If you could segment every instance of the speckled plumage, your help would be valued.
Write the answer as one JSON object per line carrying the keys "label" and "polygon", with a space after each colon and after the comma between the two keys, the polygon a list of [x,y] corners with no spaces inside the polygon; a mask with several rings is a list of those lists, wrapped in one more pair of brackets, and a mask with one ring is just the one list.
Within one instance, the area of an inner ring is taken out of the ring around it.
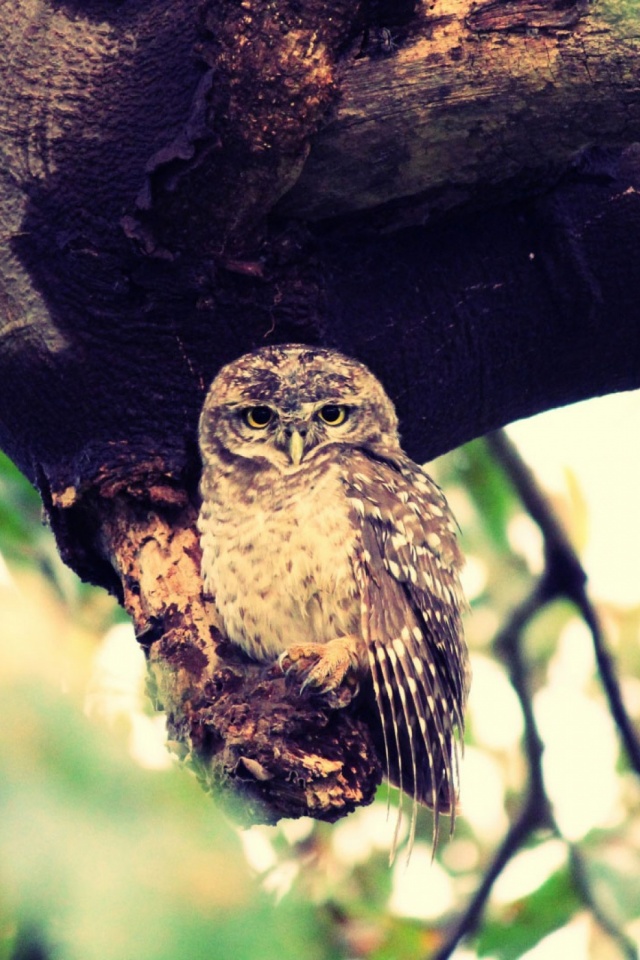
{"label": "speckled plumage", "polygon": [[305,685],[319,693],[335,692],[350,670],[366,685],[370,676],[383,731],[385,759],[389,779],[414,798],[414,808],[417,800],[434,808],[436,828],[441,812],[454,814],[458,790],[456,730],[462,731],[469,676],[460,612],[464,603],[458,577],[462,560],[455,536],[454,522],[441,490],[400,448],[395,409],[378,381],[365,366],[332,350],[289,345],[259,349],[224,367],[213,382],[202,411],[199,434],[203,463],[199,525],[203,554],[202,570],[206,591],[214,597],[228,638],[257,660],[280,660],[289,670],[301,670]]}

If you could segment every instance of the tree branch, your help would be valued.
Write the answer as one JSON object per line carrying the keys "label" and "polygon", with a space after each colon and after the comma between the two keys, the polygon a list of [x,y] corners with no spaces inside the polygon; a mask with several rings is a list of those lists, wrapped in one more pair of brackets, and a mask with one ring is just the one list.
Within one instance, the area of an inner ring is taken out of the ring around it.
{"label": "tree branch", "polygon": [[545,578],[546,588],[551,596],[565,596],[576,605],[591,633],[598,668],[611,713],[632,767],[640,776],[640,742],[633,723],[624,705],[612,658],[605,646],[605,640],[597,613],[586,591],[586,575],[575,551],[532,472],[503,430],[486,437],[489,447],[516,489],[525,506],[543,534],[547,559]]}
{"label": "tree branch", "polygon": [[604,905],[600,902],[595,894],[594,887],[590,879],[586,862],[579,849],[575,844],[569,844],[569,864],[573,881],[584,903],[588,908],[601,929],[615,942],[624,957],[628,960],[638,960],[638,950],[634,941],[630,939],[616,922],[612,919]]}
{"label": "tree branch", "polygon": [[509,861],[521,848],[533,831],[545,826],[554,828],[542,777],[541,760],[543,748],[533,714],[526,662],[521,653],[521,639],[523,631],[544,605],[546,593],[543,583],[539,582],[528,597],[513,611],[508,622],[496,637],[494,647],[506,664],[511,682],[518,697],[523,714],[525,751],[528,765],[528,781],[525,796],[519,812],[483,875],[481,884],[455,925],[447,934],[446,940],[430,960],[449,960],[460,941],[477,929],[495,882]]}
{"label": "tree branch", "polygon": [[392,57],[364,57],[343,65],[342,95],[314,140],[298,181],[275,209],[286,215],[309,220],[320,220],[378,207],[374,222],[387,229],[409,223],[420,224],[471,199],[480,206],[499,193],[508,196],[525,171],[529,187],[554,184],[560,171],[579,157],[586,143],[627,141],[633,127],[637,139],[640,126],[628,109],[640,93],[640,83],[634,70],[607,70],[606,64],[635,63],[640,53],[634,10],[619,9],[614,23],[604,7],[577,1],[560,4],[515,0],[505,3],[478,3],[473,0],[440,0],[417,8],[413,21],[392,30],[395,45]]}
{"label": "tree branch", "polygon": [[[525,753],[528,765],[528,784],[522,806],[486,871],[476,893],[431,960],[447,960],[454,952],[459,942],[477,929],[495,881],[506,865],[534,830],[547,825],[560,839],[563,835],[555,822],[545,790],[541,762],[543,747],[534,716],[527,665],[521,650],[522,632],[543,607],[559,596],[566,596],[575,603],[591,631],[601,674],[611,710],[632,764],[636,770],[637,741],[630,719],[624,707],[618,683],[603,638],[595,610],[585,591],[586,575],[566,534],[534,475],[503,430],[486,437],[487,445],[513,484],[525,508],[539,526],[544,536],[546,560],[545,571],[530,595],[518,606],[494,641],[494,648],[504,661],[523,713]],[[568,843],[570,870],[579,894],[599,925],[616,943],[629,960],[635,960],[637,953],[635,946],[602,906],[594,892],[582,855],[574,844]]]}

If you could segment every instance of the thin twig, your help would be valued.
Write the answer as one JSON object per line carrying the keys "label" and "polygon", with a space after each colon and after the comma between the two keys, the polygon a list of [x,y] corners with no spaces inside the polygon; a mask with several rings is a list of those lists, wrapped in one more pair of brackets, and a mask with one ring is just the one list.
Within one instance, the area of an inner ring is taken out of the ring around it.
{"label": "thin twig", "polygon": [[[524,504],[540,528],[545,539],[546,569],[539,587],[540,595],[550,600],[563,594],[575,603],[591,632],[597,662],[609,705],[630,761],[636,771],[640,774],[640,744],[633,726],[624,706],[613,663],[605,645],[603,632],[595,609],[586,592],[586,576],[575,551],[532,473],[513,444],[502,430],[487,438],[489,446],[514,485]],[[594,893],[583,856],[575,845],[568,844],[570,866],[574,883],[584,903],[590,910],[597,923],[617,944],[627,960],[638,960],[638,952],[635,945],[611,918]],[[511,679],[518,695],[525,715],[525,739],[529,730],[537,733],[532,713],[527,721],[527,711],[532,709],[530,700],[520,685],[520,671],[524,666],[520,658],[519,648],[516,644],[511,651]],[[531,772],[538,771],[540,787],[545,792],[537,747],[533,743],[526,746]],[[554,831],[561,838],[561,833],[548,811]],[[505,634],[498,641],[499,649],[505,650]],[[535,590],[530,599],[532,605],[535,600]]]}
{"label": "thin twig", "polygon": [[640,776],[640,740],[625,707],[612,659],[607,649],[597,613],[586,591],[586,574],[572,545],[532,472],[504,431],[496,431],[485,438],[488,446],[514,485],[524,505],[541,530],[544,537],[547,560],[546,580],[549,593],[566,597],[576,604],[590,630],[598,667],[610,710],[632,767]]}
{"label": "thin twig", "polygon": [[535,722],[528,685],[526,665],[520,649],[520,641],[523,630],[545,603],[545,588],[541,581],[531,593],[512,613],[508,622],[496,639],[496,648],[502,654],[508,667],[510,678],[521,704],[524,720],[525,749],[529,766],[529,777],[525,802],[484,874],[482,882],[455,926],[450,930],[446,940],[430,960],[449,960],[461,939],[477,929],[495,881],[511,858],[515,855],[532,832],[540,827],[552,824],[543,782],[541,766],[542,744]]}
{"label": "thin twig", "polygon": [[[547,805],[547,801],[542,772],[542,762],[543,744],[538,731],[534,715],[526,663],[521,650],[521,640],[522,634],[527,625],[544,606],[547,601],[546,583],[544,577],[536,585],[530,594],[516,610],[504,628],[499,632],[494,641],[495,650],[503,659],[507,667],[511,683],[519,700],[523,715],[524,725],[524,744],[529,770],[529,784],[528,793],[532,796],[536,806],[541,810]],[[549,812],[546,808],[544,820],[550,822]]]}
{"label": "thin twig", "polygon": [[640,777],[640,742],[633,723],[625,708],[613,661],[606,647],[604,636],[598,616],[584,589],[578,595],[573,597],[590,631],[599,672],[612,715],[625,748],[630,764]]}
{"label": "thin twig", "polygon": [[430,960],[448,960],[453,954],[462,939],[475,931],[479,925],[488,899],[495,882],[509,861],[520,849],[530,834],[540,825],[537,811],[533,805],[527,802],[513,823],[496,853],[491,863],[484,873],[482,882],[455,926],[450,930],[446,940],[436,952],[430,956]]}
{"label": "thin twig", "polygon": [[628,960],[638,960],[638,950],[635,944],[610,917],[603,906],[596,898],[589,878],[587,865],[584,858],[578,848],[573,844],[569,844],[569,863],[573,881],[584,903],[590,910],[599,925],[619,947],[624,957]]}
{"label": "thin twig", "polygon": [[[485,442],[513,486],[524,507],[543,533],[546,562],[547,587],[557,596],[563,594],[571,596],[575,584],[584,585],[587,579],[586,574],[566,533],[532,471],[523,459],[515,445],[503,429],[487,435]],[[553,573],[553,584],[549,579]]]}

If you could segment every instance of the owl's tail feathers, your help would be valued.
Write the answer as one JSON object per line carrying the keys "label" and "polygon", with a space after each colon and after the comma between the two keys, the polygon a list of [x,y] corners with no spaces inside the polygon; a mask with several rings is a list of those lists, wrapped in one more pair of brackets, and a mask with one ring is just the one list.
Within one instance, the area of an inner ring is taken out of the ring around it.
{"label": "owl's tail feathers", "polygon": [[402,792],[413,798],[408,850],[409,856],[414,842],[418,803],[424,804],[434,811],[433,854],[437,846],[441,814],[450,815],[450,833],[453,833],[459,789],[459,745],[455,728],[459,727],[457,710],[437,660],[425,657],[425,639],[420,633],[420,644],[406,626],[392,643],[374,640],[368,648],[374,695],[379,716],[388,780],[401,790],[398,817],[390,858],[394,860],[402,815]]}

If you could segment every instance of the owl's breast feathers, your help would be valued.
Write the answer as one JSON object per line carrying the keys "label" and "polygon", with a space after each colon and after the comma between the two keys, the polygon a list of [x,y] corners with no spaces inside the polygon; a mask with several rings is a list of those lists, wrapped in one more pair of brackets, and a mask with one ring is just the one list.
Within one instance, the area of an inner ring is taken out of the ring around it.
{"label": "owl's breast feathers", "polygon": [[341,471],[331,450],[285,475],[268,464],[251,472],[205,470],[202,481],[205,498],[199,521],[203,551],[203,573],[206,591],[214,597],[228,637],[257,660],[274,660],[293,643],[324,643],[339,636],[348,636],[360,630],[360,608],[353,558],[358,546],[358,531],[350,514]]}

